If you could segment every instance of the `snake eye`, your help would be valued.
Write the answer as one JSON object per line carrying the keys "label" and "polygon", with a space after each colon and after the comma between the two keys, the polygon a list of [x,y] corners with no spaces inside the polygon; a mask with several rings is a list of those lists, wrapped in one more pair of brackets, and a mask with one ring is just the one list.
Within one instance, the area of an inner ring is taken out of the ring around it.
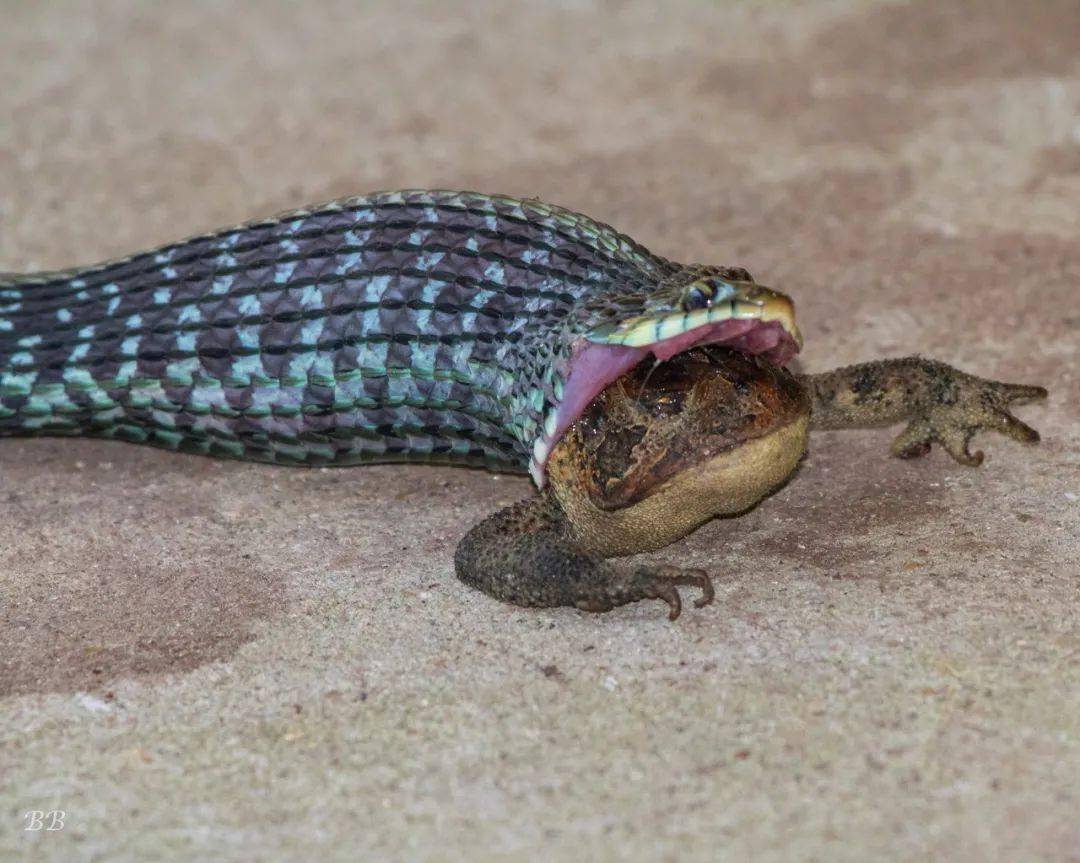
{"label": "snake eye", "polygon": [[696,285],[688,289],[683,299],[683,305],[685,310],[689,311],[706,308],[711,304],[711,294],[701,287]]}

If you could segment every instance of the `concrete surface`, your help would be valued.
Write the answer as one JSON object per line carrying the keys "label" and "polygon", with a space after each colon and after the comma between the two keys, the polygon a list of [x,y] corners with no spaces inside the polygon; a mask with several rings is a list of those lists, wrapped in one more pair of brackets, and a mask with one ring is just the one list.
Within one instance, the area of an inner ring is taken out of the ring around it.
{"label": "concrete surface", "polygon": [[[777,860],[1080,860],[1080,355],[1080,5],[1063,2],[780,3],[152,4],[133,1],[92,4],[4,3],[0,43],[0,270],[84,263],[294,205],[377,188],[434,185],[538,195],[608,220],[669,257],[740,265],[798,297],[807,369],[917,351],[983,374],[1050,386],[1050,402],[1021,411],[1045,436],[1038,449],[985,437],[986,466],[964,470],[939,453],[914,464],[887,459],[888,432],[819,435],[800,477],[741,521],[711,525],[657,557],[720,572],[719,602],[670,625],[654,603],[603,616],[508,608],[455,583],[452,545],[483,514],[531,491],[526,479],[408,466],[313,473],[201,460],[116,444],[49,440],[0,442],[0,849],[2,860]],[[28,810],[65,811],[63,830],[26,832]]]}

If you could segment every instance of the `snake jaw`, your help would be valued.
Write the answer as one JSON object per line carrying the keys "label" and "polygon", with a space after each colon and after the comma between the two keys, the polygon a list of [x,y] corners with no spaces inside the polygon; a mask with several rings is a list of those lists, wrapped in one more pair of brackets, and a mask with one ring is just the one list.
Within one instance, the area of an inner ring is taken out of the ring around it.
{"label": "snake jaw", "polygon": [[[803,340],[795,321],[794,303],[787,295],[753,282],[703,280],[688,287],[683,295],[682,309],[653,312],[604,324],[591,330],[586,337],[589,341],[601,344],[616,344],[634,347],[648,347],[683,335],[700,327],[729,320],[748,321],[764,324],[777,322],[795,348],[785,360],[802,348]],[[692,305],[686,301],[691,296],[699,300]],[[700,285],[708,285],[707,292]]]}
{"label": "snake jaw", "polygon": [[575,346],[570,363],[570,373],[564,384],[562,401],[551,408],[544,417],[543,429],[533,446],[528,472],[541,489],[546,482],[545,467],[552,450],[568,427],[576,421],[591,401],[608,385],[652,353],[660,362],[700,344],[719,344],[749,355],[759,355],[781,367],[799,352],[803,340],[795,323],[793,302],[786,295],[752,282],[724,282],[731,291],[714,291],[709,303],[702,308],[675,311],[669,310],[637,316],[595,327]]}

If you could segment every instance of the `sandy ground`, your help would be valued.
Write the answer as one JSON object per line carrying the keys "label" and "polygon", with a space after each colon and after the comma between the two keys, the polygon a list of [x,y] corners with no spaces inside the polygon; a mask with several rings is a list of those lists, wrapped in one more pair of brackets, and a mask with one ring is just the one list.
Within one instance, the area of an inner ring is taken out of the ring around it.
{"label": "sandy ground", "polygon": [[[657,557],[718,572],[719,602],[669,625],[656,603],[604,615],[508,608],[455,582],[452,546],[480,516],[531,491],[527,480],[464,470],[396,466],[314,473],[211,461],[102,442],[4,440],[0,449],[0,859],[7,860],[690,860],[1080,860],[1080,8],[1075,1],[881,4],[843,2],[654,4],[151,4],[133,1],[95,4],[4,3],[0,53],[0,269],[23,270],[87,262],[314,200],[397,186],[463,187],[543,197],[609,221],[668,257],[740,265],[798,298],[807,369],[920,351],[985,375],[1049,386],[1050,401],[1021,411],[1045,436],[1037,449],[984,437],[985,467],[965,470],[938,453],[914,464],[887,459],[888,432],[819,435],[796,480],[741,520],[710,525]],[[29,810],[65,811],[63,830],[25,831]]]}

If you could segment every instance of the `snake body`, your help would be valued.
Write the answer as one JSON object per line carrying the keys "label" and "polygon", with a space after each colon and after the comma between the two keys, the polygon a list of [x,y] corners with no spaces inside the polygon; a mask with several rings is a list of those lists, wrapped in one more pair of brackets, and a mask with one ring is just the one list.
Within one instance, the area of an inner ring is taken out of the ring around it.
{"label": "snake body", "polygon": [[[121,259],[65,271],[0,276],[0,435],[83,435],[146,443],[170,449],[276,463],[314,465],[403,460],[452,462],[531,471],[539,484],[552,445],[573,417],[560,412],[571,371],[583,343],[610,343],[615,355],[592,356],[586,366],[627,367],[631,345],[674,342],[716,315],[705,307],[689,314],[680,304],[680,286],[703,271],[660,258],[626,236],[584,215],[537,201],[465,192],[413,190],[350,198],[195,237]],[[709,269],[734,279],[750,278],[743,270]],[[736,315],[738,302],[731,300],[722,316]]]}

